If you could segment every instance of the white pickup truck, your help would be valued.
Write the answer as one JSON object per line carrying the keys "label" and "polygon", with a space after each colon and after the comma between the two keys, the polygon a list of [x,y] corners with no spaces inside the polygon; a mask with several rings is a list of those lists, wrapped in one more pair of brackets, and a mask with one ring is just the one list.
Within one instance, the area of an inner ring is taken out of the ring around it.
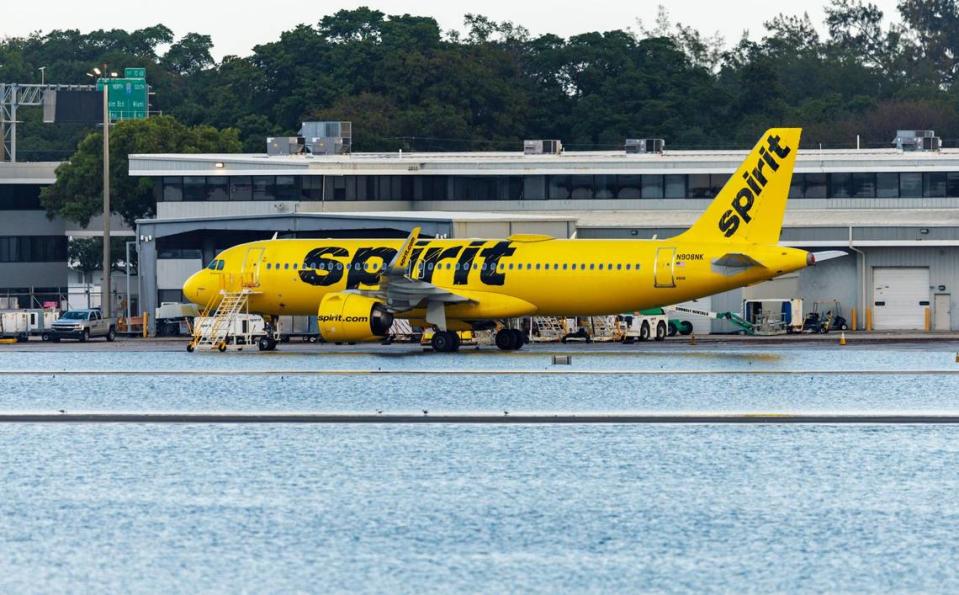
{"label": "white pickup truck", "polygon": [[116,334],[116,324],[114,318],[103,318],[99,309],[89,309],[87,310],[71,310],[63,314],[60,319],[54,322],[51,327],[49,339],[54,342],[58,342],[63,338],[72,338],[83,342],[96,337],[103,337],[108,341],[114,341]]}

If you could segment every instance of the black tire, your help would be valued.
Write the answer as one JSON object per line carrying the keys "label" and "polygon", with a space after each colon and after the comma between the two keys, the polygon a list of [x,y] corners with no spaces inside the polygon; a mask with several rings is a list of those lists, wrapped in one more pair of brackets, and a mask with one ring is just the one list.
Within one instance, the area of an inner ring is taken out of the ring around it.
{"label": "black tire", "polygon": [[108,332],[105,337],[107,342],[111,342],[115,341],[116,337],[116,333],[115,328],[111,326],[108,330]]}
{"label": "black tire", "polygon": [[191,342],[187,344],[186,348],[187,352],[191,353],[195,351],[195,347],[193,343]]}
{"label": "black tire", "polygon": [[[500,349],[506,351],[514,350],[516,348],[514,345],[515,339],[511,329],[504,329],[496,333],[495,340],[496,346]],[[565,337],[562,341],[565,342]]]}
{"label": "black tire", "polygon": [[667,333],[666,322],[661,321],[657,324],[655,340],[658,341],[663,341],[666,337]]}
{"label": "black tire", "polygon": [[668,329],[668,336],[673,337],[677,335],[679,331],[676,324],[670,323],[667,325]]}
{"label": "black tire", "polygon": [[688,335],[692,334],[693,326],[691,322],[684,320],[680,322],[679,331],[681,335]]}
{"label": "black tire", "polygon": [[270,339],[267,337],[261,337],[257,342],[258,349],[261,351],[271,351],[272,347]]}
{"label": "black tire", "polygon": [[449,353],[455,351],[458,346],[457,339],[454,334],[447,331],[436,331],[431,338],[431,346],[436,353]]}
{"label": "black tire", "polygon": [[89,340],[90,336],[89,330],[85,329],[84,329],[81,334],[79,338],[80,343],[81,342],[86,342]]}
{"label": "black tire", "polygon": [[639,337],[639,341],[645,341],[649,340],[650,336],[650,327],[648,321],[643,321],[641,325]]}
{"label": "black tire", "polygon": [[42,333],[41,337],[41,341],[44,342],[48,342],[52,339],[51,338],[50,334],[45,332],[46,333]]}
{"label": "black tire", "polygon": [[522,331],[518,330],[513,330],[512,332],[514,336],[513,350],[517,350],[521,349],[526,342],[527,337]]}

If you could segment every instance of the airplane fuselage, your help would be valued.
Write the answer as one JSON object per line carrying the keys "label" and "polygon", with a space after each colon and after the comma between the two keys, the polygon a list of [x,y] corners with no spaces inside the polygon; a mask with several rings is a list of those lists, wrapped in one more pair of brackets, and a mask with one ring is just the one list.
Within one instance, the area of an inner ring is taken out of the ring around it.
{"label": "airplane fuselage", "polygon": [[[807,252],[778,246],[741,246],[764,265],[739,268],[715,265],[714,261],[731,252],[735,246],[662,240],[561,240],[538,236],[514,236],[504,240],[417,240],[411,255],[411,277],[471,298],[469,302],[448,305],[445,312],[448,319],[478,320],[530,315],[560,316],[613,314],[672,304],[759,282],[807,266]],[[250,311],[274,315],[315,315],[324,295],[331,292],[376,290],[383,267],[390,262],[402,245],[402,240],[272,240],[243,244],[226,250],[217,257],[221,270],[205,269],[185,287],[189,299],[202,305],[222,289],[235,292],[245,283],[259,290],[251,296]],[[397,312],[403,317],[420,317],[416,311]]]}

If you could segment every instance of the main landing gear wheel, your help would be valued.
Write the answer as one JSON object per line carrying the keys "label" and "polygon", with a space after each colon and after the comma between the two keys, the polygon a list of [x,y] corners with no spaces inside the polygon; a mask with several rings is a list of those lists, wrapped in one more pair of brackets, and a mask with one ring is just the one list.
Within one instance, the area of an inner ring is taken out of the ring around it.
{"label": "main landing gear wheel", "polygon": [[459,337],[455,332],[447,331],[436,331],[431,338],[431,345],[434,351],[440,353],[449,353],[457,351],[460,345]]}
{"label": "main landing gear wheel", "polygon": [[498,348],[506,351],[517,350],[521,348],[525,342],[525,336],[521,331],[514,329],[504,329],[496,333],[495,341]]}

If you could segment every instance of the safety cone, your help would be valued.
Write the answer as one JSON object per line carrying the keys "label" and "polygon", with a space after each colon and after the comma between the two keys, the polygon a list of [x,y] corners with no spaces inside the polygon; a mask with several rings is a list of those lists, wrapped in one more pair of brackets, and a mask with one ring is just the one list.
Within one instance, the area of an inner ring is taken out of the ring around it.
{"label": "safety cone", "polygon": [[[696,343],[696,338],[694,334],[690,334],[690,340],[689,342],[691,345],[695,345]],[[959,358],[959,354],[957,354],[957,358]]]}
{"label": "safety cone", "polygon": [[846,345],[846,340],[844,332],[841,332],[839,343],[839,345],[843,346]]}

